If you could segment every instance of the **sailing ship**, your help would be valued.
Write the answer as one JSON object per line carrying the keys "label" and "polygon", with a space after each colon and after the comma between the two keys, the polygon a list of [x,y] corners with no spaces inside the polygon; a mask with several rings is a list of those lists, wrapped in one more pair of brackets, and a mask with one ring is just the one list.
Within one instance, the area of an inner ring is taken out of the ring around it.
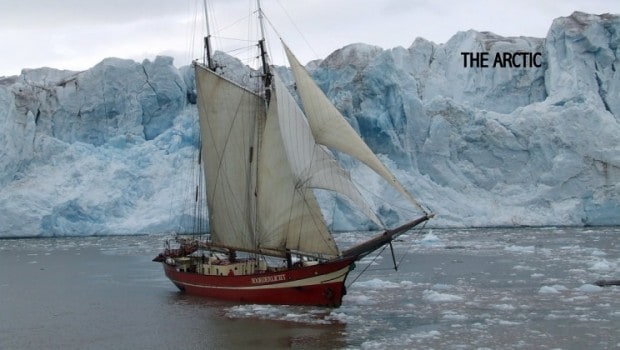
{"label": "sailing ship", "polygon": [[[268,64],[260,0],[256,12],[260,21],[261,37],[258,43],[262,64],[260,89],[253,90],[232,81],[222,75],[211,57],[210,32],[205,39],[205,63],[194,62],[201,143],[201,160],[205,182],[210,233],[203,235],[176,239],[177,248],[166,247],[154,260],[163,264],[165,275],[182,291],[191,294],[244,303],[305,305],[339,307],[346,292],[345,280],[357,261],[374,251],[392,242],[397,237],[434,216],[424,209],[377,157],[326,96],[288,47],[282,43],[294,77],[296,90],[302,105],[299,105],[277,72]],[[330,148],[347,154],[364,163],[382,177],[420,211],[416,218],[393,229],[387,229],[367,241],[343,250],[337,246],[319,206],[314,189],[330,190],[348,198],[357,208],[380,227],[384,226],[351,179],[350,174],[341,167]]]}

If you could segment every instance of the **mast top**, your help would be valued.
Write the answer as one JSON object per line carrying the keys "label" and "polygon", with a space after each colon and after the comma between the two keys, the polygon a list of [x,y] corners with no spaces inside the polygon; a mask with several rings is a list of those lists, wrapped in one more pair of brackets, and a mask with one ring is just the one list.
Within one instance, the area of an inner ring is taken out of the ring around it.
{"label": "mast top", "polygon": [[257,0],[257,7],[260,30],[261,37],[258,43],[259,45],[260,52],[263,69],[263,82],[266,90],[265,92],[265,96],[268,102],[270,98],[270,90],[272,74],[270,72],[269,64],[269,60],[267,50],[265,46],[265,33],[263,15],[261,4],[260,0]]}
{"label": "mast top", "polygon": [[204,39],[204,53],[205,57],[204,58],[203,63],[206,64],[209,69],[214,70],[215,66],[212,59],[211,36],[210,26],[208,13],[207,0],[203,0],[204,11],[207,35]]}
{"label": "mast top", "polygon": [[264,21],[262,9],[260,0],[257,0],[257,7],[259,23],[260,26],[261,38],[260,40],[264,41],[265,40],[265,36]]}

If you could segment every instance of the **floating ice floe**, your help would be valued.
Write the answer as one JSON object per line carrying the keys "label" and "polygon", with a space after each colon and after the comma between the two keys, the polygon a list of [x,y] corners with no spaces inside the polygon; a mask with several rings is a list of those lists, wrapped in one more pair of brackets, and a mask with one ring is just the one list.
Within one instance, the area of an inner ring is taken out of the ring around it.
{"label": "floating ice floe", "polygon": [[541,294],[558,294],[562,292],[562,291],[566,291],[568,288],[562,285],[554,285],[552,286],[543,286],[539,289],[538,293]]}
{"label": "floating ice floe", "polygon": [[439,303],[446,302],[455,302],[462,301],[465,299],[462,297],[457,295],[445,293],[441,293],[436,291],[430,290],[427,290],[423,291],[423,299],[429,302],[435,302]]}

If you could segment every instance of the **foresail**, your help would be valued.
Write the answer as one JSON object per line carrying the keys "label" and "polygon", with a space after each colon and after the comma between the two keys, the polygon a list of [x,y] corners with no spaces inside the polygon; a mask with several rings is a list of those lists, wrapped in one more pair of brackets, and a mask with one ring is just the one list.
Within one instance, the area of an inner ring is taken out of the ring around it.
{"label": "foresail", "polygon": [[304,110],[316,142],[348,154],[363,162],[381,176],[421,211],[426,212],[415,199],[383,164],[349,124],[321,90],[285,44],[283,44],[296,81],[297,90],[301,98]]}
{"label": "foresail", "polygon": [[207,186],[207,197],[209,213],[209,222],[212,240],[216,243],[241,248],[252,249],[256,246],[253,237],[254,227],[253,219],[255,208],[255,181],[252,175],[256,173],[255,153],[257,149],[256,140],[256,118],[265,118],[264,100],[259,96],[239,86],[200,66],[196,66],[196,80],[200,126],[201,131],[203,165]]}
{"label": "foresail", "polygon": [[280,126],[277,91],[272,96],[262,139],[258,173],[259,180],[258,193],[259,248],[283,251],[287,249],[336,256],[340,253],[327,228],[315,197],[311,189],[300,185],[292,171],[285,149]]}

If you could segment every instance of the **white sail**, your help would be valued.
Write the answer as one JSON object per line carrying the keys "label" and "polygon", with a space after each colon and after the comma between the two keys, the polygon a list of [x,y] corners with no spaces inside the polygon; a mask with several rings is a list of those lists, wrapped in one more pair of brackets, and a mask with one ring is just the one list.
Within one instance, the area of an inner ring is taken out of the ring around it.
{"label": "white sail", "polygon": [[212,242],[219,244],[249,250],[264,250],[284,252],[290,250],[334,256],[340,253],[327,227],[312,189],[325,189],[335,191],[347,197],[366,215],[381,227],[382,223],[360,194],[347,173],[324,146],[334,147],[361,160],[385,178],[415,204],[416,202],[377,158],[311,79],[305,70],[287,49],[305,109],[301,109],[278,76],[274,74],[271,101],[266,112],[264,98],[200,66],[196,70],[204,170],[207,184],[207,195]]}
{"label": "white sail", "polygon": [[285,148],[280,125],[279,97],[277,89],[272,95],[265,128],[263,133],[258,173],[259,180],[258,195],[259,248],[279,250],[289,249],[293,250],[323,254],[334,256],[338,255],[338,250],[327,228],[312,190],[300,184],[297,178],[293,173]]}
{"label": "white sail", "polygon": [[[255,92],[225,78],[230,71],[225,65],[215,65],[210,56],[210,33],[208,29],[205,65],[195,64],[195,71],[201,142],[201,157],[206,187],[211,235],[203,237],[177,237],[178,248],[168,246],[154,260],[163,264],[166,276],[181,290],[187,293],[245,303],[249,302],[338,307],[346,290],[344,283],[355,262],[391,242],[400,235],[434,216],[427,214],[340,251],[328,229],[314,193],[315,189],[327,189],[343,195],[371,219],[384,227],[352,182],[349,173],[340,166],[328,146],[342,150],[362,160],[382,175],[406,195],[405,191],[330,103],[287,49],[307,111],[303,110],[277,74],[270,72],[263,34],[259,42],[263,67],[260,77],[262,82]],[[196,192],[196,210],[202,209]],[[262,11],[257,0],[259,19],[262,19]],[[264,259],[269,256],[281,259]],[[299,257],[301,263],[293,263]]]}
{"label": "white sail", "polygon": [[350,179],[350,175],[341,167],[330,152],[316,143],[312,134],[307,120],[299,106],[278,76],[274,74],[273,85],[278,96],[277,107],[280,114],[280,127],[287,156],[298,187],[303,187],[331,190],[346,196],[368,217],[381,227],[383,227],[382,223],[361,195]]}
{"label": "white sail", "polygon": [[292,53],[288,47],[283,43],[284,48],[296,80],[297,90],[301,98],[304,109],[306,115],[316,142],[348,154],[363,162],[381,176],[421,211],[425,212],[415,199],[382,163],[329,100]]}
{"label": "white sail", "polygon": [[253,220],[255,208],[255,180],[252,175],[256,173],[256,149],[256,119],[265,117],[264,100],[259,96],[221,77],[207,69],[197,66],[196,75],[202,146],[204,172],[207,185],[207,197],[209,213],[209,221],[212,240],[216,243],[241,248],[254,249],[255,245],[253,234],[254,230]]}

